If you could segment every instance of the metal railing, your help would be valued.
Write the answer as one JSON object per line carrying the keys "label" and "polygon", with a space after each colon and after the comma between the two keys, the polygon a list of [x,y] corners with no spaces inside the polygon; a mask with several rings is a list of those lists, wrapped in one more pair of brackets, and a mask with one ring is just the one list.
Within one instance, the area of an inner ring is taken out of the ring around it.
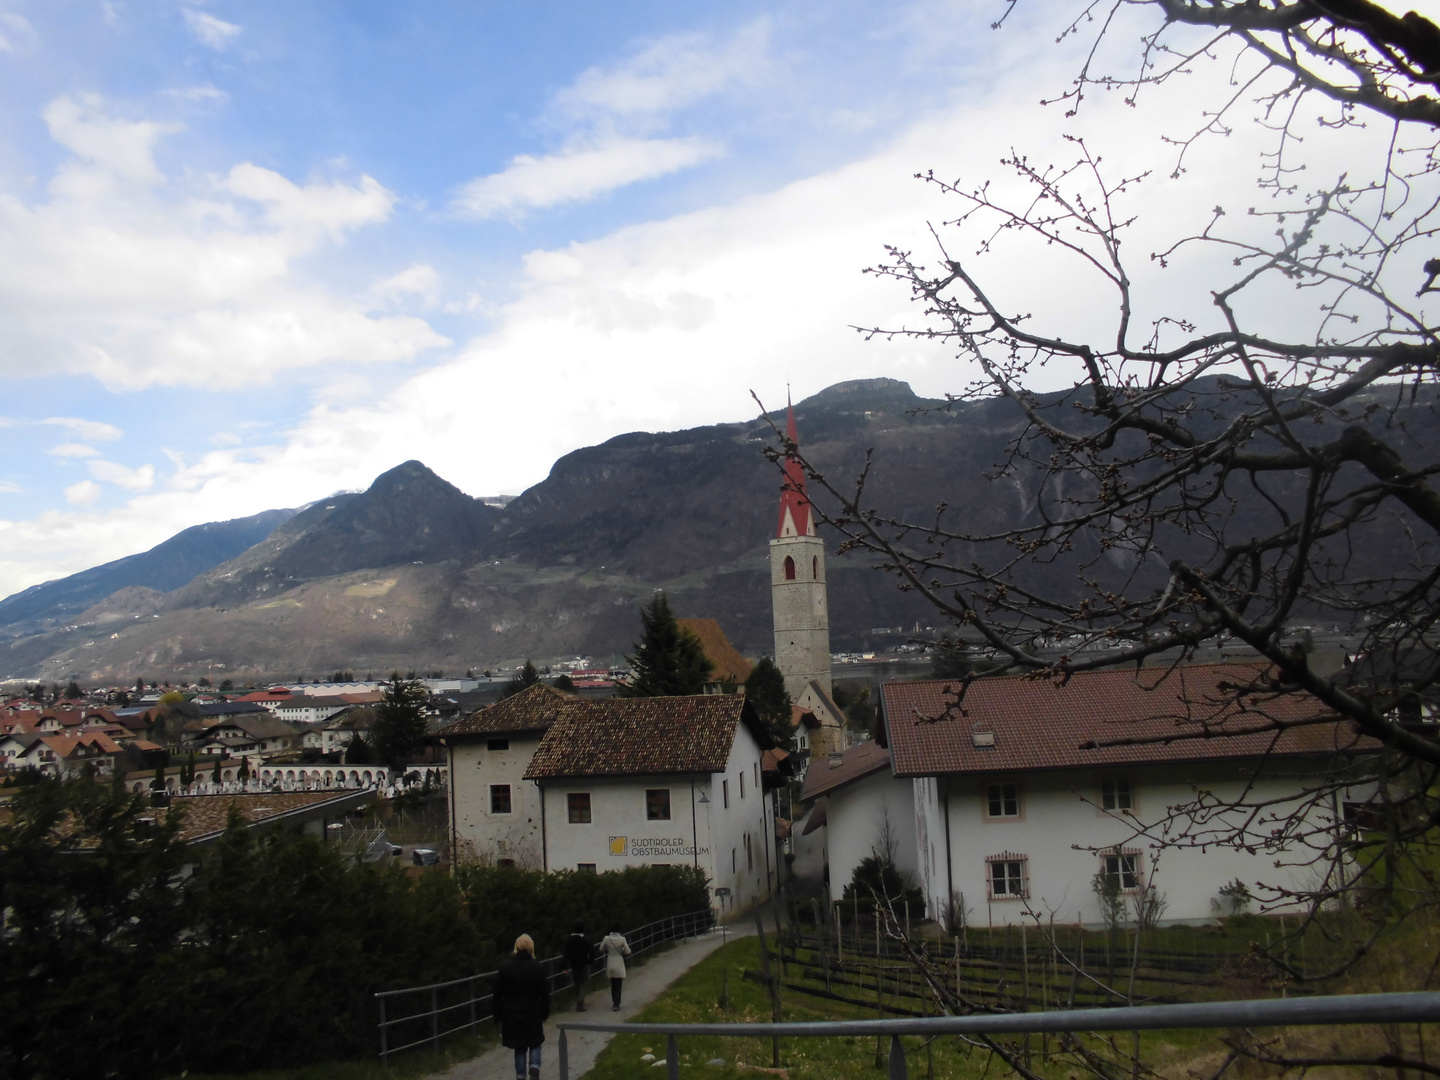
{"label": "metal railing", "polygon": [[1305,998],[1239,1001],[905,1019],[777,1023],[696,1024],[572,1022],[558,1023],[558,1057],[560,1080],[569,1080],[567,1031],[585,1031],[640,1034],[666,1037],[666,1080],[679,1080],[680,1059],[678,1041],[679,1036],[786,1037],[889,1036],[888,1080],[906,1080],[907,1068],[901,1035],[982,1035],[1257,1027],[1440,1021],[1440,992],[1414,992]]}
{"label": "metal railing", "polygon": [[[389,1055],[429,1043],[437,1047],[442,1038],[465,1029],[472,1030],[479,1024],[493,1018],[493,998],[491,987],[497,971],[489,971],[453,980],[378,993],[380,1057],[385,1062]],[[714,913],[708,908],[664,918],[624,933],[633,958],[666,942],[700,935],[715,926]],[[570,987],[570,975],[563,956],[555,956],[540,961],[546,973],[550,993]],[[407,1009],[407,998],[419,998],[419,1005],[411,1005],[404,1015],[394,1015],[397,1010]],[[604,968],[592,973],[592,979],[601,977]]]}

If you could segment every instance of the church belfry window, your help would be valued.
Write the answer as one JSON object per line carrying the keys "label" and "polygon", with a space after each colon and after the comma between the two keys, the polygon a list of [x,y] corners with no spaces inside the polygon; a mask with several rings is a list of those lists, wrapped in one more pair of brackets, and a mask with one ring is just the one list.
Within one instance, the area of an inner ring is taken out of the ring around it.
{"label": "church belfry window", "polygon": [[818,581],[818,556],[812,556],[812,578]]}
{"label": "church belfry window", "polygon": [[792,556],[786,556],[784,563],[784,574],[785,580],[795,580],[796,576],[796,568],[794,560]]}

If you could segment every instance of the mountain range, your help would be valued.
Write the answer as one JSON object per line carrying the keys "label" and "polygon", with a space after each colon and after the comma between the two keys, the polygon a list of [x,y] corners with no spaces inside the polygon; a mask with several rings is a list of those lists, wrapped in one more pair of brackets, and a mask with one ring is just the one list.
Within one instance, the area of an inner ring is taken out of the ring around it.
{"label": "mountain range", "polygon": [[[0,601],[0,676],[115,683],[200,676],[285,680],[337,671],[387,673],[394,669],[457,672],[584,654],[606,664],[631,648],[639,630],[638,607],[663,587],[678,615],[716,618],[740,651],[754,657],[771,652],[768,540],[774,535],[781,475],[761,451],[776,440],[769,419],[763,418],[674,432],[626,434],[560,458],[546,479],[500,507],[467,495],[415,460],[384,473],[364,492],[338,494],[297,511],[283,510],[188,529],[145,553],[38,586]],[[874,379],[837,384],[795,405],[801,441],[811,462],[828,476],[854,478],[870,463],[867,491],[881,513],[924,518],[943,501],[975,531],[1003,528],[1034,515],[1034,493],[1022,478],[991,479],[1025,421],[1004,399],[957,403],[919,398],[903,381]],[[933,610],[860,555],[836,555],[832,544],[828,571],[833,649],[842,651],[895,643],[915,626],[936,622]],[[1075,582],[1073,566],[1033,569],[1031,583],[1054,589]]]}

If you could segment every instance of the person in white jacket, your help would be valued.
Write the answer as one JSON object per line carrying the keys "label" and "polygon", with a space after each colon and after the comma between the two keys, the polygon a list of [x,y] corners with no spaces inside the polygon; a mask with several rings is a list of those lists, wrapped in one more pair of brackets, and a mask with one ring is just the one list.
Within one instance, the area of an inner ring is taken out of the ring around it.
{"label": "person in white jacket", "polygon": [[620,924],[614,921],[610,927],[610,931],[601,943],[600,950],[606,961],[606,972],[610,980],[612,1001],[612,1011],[620,1011],[623,985],[626,974],[624,959],[632,954],[625,938],[620,931]]}

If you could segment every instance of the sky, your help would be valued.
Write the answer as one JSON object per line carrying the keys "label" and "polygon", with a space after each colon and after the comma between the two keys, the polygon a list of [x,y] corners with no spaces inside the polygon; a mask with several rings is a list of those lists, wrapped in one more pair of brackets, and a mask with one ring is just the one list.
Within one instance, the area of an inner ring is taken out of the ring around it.
{"label": "sky", "polygon": [[[515,494],[543,479],[560,455],[633,430],[670,430],[755,416],[754,392],[770,408],[846,379],[893,376],[929,396],[963,389],[969,373],[952,348],[911,339],[866,338],[853,327],[914,325],[923,315],[897,284],[864,273],[892,245],[933,250],[930,229],[959,211],[915,173],[1000,179],[1008,150],[1063,155],[1066,132],[1104,139],[1114,168],[1146,168],[1184,95],[1133,110],[1102,96],[1074,119],[1037,103],[1064,88],[1088,39],[1055,40],[1078,3],[1026,0],[995,30],[1003,1],[623,3],[324,0],[0,0],[0,595],[150,547],[189,525],[306,504],[416,457],[471,495]],[[998,286],[1057,320],[1086,321],[1099,301],[1064,271],[1016,250],[993,263]],[[1206,203],[1214,175],[1196,169],[1146,189],[1153,208]],[[1211,164],[1251,152],[1241,132]]]}

